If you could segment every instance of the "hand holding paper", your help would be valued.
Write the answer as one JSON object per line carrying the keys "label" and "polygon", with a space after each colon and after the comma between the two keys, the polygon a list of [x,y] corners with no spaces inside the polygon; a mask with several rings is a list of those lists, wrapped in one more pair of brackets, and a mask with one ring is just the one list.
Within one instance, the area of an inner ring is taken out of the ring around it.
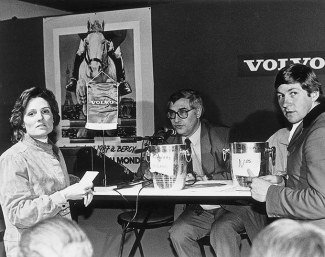
{"label": "hand holding paper", "polygon": [[66,200],[77,200],[84,199],[85,206],[88,206],[90,202],[91,202],[93,198],[92,191],[93,184],[92,182],[99,172],[95,171],[87,171],[79,183],[74,184],[66,188],[61,191],[64,196]]}

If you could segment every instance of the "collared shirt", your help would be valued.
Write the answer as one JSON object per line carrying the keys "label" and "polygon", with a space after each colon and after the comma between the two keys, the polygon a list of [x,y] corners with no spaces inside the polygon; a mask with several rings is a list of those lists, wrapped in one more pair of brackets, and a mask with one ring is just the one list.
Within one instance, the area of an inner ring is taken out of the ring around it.
{"label": "collared shirt", "polygon": [[292,125],[292,129],[290,131],[288,141],[290,142],[294,134],[294,133],[300,124],[301,124],[302,120],[301,121]]}
{"label": "collared shirt", "polygon": [[51,143],[46,143],[36,140],[25,134],[22,140],[14,145],[1,155],[0,160],[0,203],[3,211],[6,228],[4,237],[4,241],[10,249],[17,247],[22,232],[29,227],[46,218],[58,215],[71,218],[69,204],[59,191],[69,186],[69,178],[64,160],[62,154],[58,148]]}
{"label": "collared shirt", "polygon": [[[198,176],[201,176],[201,179],[198,180],[207,180],[206,175],[205,177],[202,168],[201,149],[201,122],[199,126],[199,127],[192,136],[188,137],[190,139],[191,143],[191,149],[192,153],[191,158],[192,156],[193,169],[194,173]],[[201,205],[201,207],[205,210],[210,210],[218,208],[220,208],[220,205]],[[186,137],[182,137],[183,142],[185,141]]]}

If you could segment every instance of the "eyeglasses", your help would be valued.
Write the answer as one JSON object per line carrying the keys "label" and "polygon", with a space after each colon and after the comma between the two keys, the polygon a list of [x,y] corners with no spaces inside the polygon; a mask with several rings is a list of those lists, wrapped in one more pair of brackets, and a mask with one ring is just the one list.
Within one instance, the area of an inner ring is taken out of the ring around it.
{"label": "eyeglasses", "polygon": [[184,119],[186,119],[188,116],[188,112],[191,112],[189,111],[194,110],[194,108],[193,108],[189,110],[185,109],[181,109],[176,112],[172,110],[168,110],[167,115],[168,118],[170,119],[174,119],[176,118],[176,114],[177,114],[179,118]]}

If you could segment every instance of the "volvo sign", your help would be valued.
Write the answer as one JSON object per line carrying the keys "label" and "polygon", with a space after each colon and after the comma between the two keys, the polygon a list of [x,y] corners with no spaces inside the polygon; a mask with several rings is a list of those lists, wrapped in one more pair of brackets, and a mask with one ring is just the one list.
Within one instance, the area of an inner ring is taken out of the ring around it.
{"label": "volvo sign", "polygon": [[325,73],[325,52],[308,52],[310,53],[280,54],[251,55],[242,55],[238,57],[238,75],[242,77],[251,76],[272,76],[285,66],[292,64],[300,63],[308,66],[315,70],[318,74]]}

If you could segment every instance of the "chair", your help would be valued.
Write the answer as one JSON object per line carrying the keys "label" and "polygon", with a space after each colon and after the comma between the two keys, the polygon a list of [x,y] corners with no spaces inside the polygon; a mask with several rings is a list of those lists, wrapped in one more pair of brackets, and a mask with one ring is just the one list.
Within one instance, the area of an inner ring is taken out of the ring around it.
{"label": "chair", "polygon": [[[202,238],[197,241],[199,245],[202,256],[202,257],[206,257],[205,250],[204,251],[204,246],[211,246],[210,243],[210,235],[206,235],[206,236]],[[250,245],[251,245],[251,242],[245,230],[239,233],[241,237],[241,240],[247,239]]]}
{"label": "chair", "polygon": [[132,221],[135,211],[127,211],[122,213],[118,215],[117,221],[121,225],[123,230],[120,245],[119,253],[119,257],[122,257],[125,240],[126,233],[134,231],[135,237],[135,241],[129,254],[129,257],[133,257],[138,247],[141,257],[144,257],[143,249],[141,244],[141,240],[146,229],[151,229],[163,227],[172,225],[174,219],[173,210],[168,209],[164,209],[160,210],[155,208],[145,209],[141,209],[137,213],[136,217]]}

